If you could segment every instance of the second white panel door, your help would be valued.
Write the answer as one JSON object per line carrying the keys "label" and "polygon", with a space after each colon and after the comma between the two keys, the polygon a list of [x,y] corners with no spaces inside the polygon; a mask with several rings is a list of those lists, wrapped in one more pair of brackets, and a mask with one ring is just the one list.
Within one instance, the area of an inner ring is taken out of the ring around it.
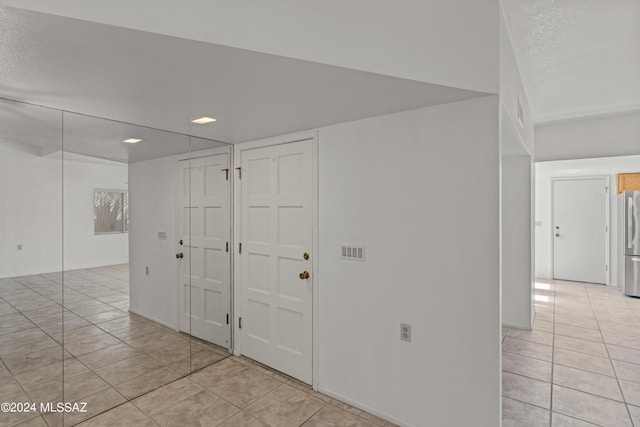
{"label": "second white panel door", "polygon": [[182,205],[180,211],[184,258],[181,262],[181,278],[182,282],[181,303],[181,329],[196,337],[224,347],[229,347],[230,331],[228,320],[230,301],[230,254],[228,245],[230,232],[230,212],[228,170],[229,154],[220,154],[181,162],[181,173]]}
{"label": "second white panel door", "polygon": [[241,232],[242,252],[239,256],[241,265],[241,314],[242,322],[240,331],[241,350],[244,355],[309,384],[312,382],[312,262],[312,140],[241,151]]}

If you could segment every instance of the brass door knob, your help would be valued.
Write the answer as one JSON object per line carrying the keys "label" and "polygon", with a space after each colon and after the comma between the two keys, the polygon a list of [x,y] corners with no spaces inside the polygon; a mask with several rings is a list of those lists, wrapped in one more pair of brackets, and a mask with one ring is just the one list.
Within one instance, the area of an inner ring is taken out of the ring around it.
{"label": "brass door knob", "polygon": [[301,272],[299,276],[301,280],[307,279],[311,276],[310,275],[308,271]]}
{"label": "brass door knob", "polygon": [[181,259],[184,258],[184,254],[181,252],[179,253],[177,253],[176,256],[177,259]]}
{"label": "brass door knob", "polygon": [[309,260],[310,257],[308,252],[305,252],[303,255],[304,260]]}

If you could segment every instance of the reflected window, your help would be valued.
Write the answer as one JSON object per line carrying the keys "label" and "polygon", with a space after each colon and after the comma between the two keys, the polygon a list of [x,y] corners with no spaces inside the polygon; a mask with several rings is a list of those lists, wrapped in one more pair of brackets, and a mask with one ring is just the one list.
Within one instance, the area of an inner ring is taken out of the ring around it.
{"label": "reflected window", "polygon": [[127,233],[129,224],[128,209],[128,192],[124,190],[108,190],[96,189],[94,192],[94,208],[95,234]]}

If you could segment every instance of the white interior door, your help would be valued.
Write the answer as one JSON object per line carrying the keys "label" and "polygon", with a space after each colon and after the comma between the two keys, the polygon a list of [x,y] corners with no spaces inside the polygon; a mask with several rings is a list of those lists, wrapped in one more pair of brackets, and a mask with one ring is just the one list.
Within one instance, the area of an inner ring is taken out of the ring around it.
{"label": "white interior door", "polygon": [[229,247],[230,227],[229,156],[225,153],[180,162],[180,181],[181,197],[180,216],[183,259],[179,261],[181,265],[180,317],[182,330],[196,337],[224,347],[229,347],[230,331],[229,323],[230,291],[230,254]]}
{"label": "white interior door", "polygon": [[553,254],[553,275],[555,279],[605,284],[607,268],[606,250],[607,240],[607,184],[605,178],[593,178],[595,179],[553,180],[553,216],[552,220],[554,249]]}
{"label": "white interior door", "polygon": [[312,380],[312,258],[312,140],[241,151],[241,240],[242,249],[240,256],[241,308],[239,330],[241,350],[244,355],[309,384]]}

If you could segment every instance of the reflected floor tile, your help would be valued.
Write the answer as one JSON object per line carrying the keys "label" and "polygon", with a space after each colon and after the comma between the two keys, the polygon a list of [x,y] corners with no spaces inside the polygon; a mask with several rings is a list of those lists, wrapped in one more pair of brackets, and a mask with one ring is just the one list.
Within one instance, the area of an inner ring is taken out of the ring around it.
{"label": "reflected floor tile", "polygon": [[556,385],[553,385],[553,405],[554,411],[568,415],[585,421],[604,426],[631,427],[632,425],[626,406],[623,403],[596,396]]}
{"label": "reflected floor tile", "polygon": [[[32,370],[26,372],[16,376],[15,378],[20,384],[24,390],[28,392],[52,384],[59,384],[62,380],[62,363],[58,362]],[[89,372],[89,369],[75,358],[71,358],[64,361],[64,374],[66,378]]]}
{"label": "reflected floor tile", "polygon": [[607,348],[611,359],[618,360],[626,362],[633,363],[640,365],[640,350],[638,350],[611,344],[607,344]]}
{"label": "reflected floor tile", "polygon": [[639,383],[640,383],[640,366],[635,364],[620,361],[616,360],[613,360],[614,369],[618,378]]}
{"label": "reflected floor tile", "polygon": [[308,419],[324,406],[324,402],[314,398],[307,394],[288,385],[283,384],[274,391],[268,394],[251,405],[246,409],[250,414],[271,426],[276,427],[281,427],[301,424]]}
{"label": "reflected floor tile", "polygon": [[541,408],[508,398],[503,398],[503,412],[502,417],[503,423],[503,427],[549,427],[550,412],[549,410]]}
{"label": "reflected floor tile", "polygon": [[629,404],[640,406],[640,385],[639,383],[623,380],[619,380],[625,400]]}
{"label": "reflected floor tile", "polygon": [[160,364],[148,356],[144,355],[138,355],[103,367],[96,370],[96,373],[99,375],[112,385],[120,384],[127,381],[155,370],[161,367]]}
{"label": "reflected floor tile", "polygon": [[[46,349],[23,355],[14,355],[2,359],[13,375],[18,375],[25,372],[45,366],[50,365],[57,362],[61,363],[63,359],[63,352],[61,348],[50,347]],[[65,354],[65,358],[72,357],[68,354]]]}
{"label": "reflected floor tile", "polygon": [[84,354],[78,357],[79,360],[90,368],[94,370],[129,358],[140,354],[140,352],[132,347],[124,343],[121,343],[116,345],[103,348],[97,351]]}
{"label": "reflected floor tile", "polygon": [[554,333],[558,335],[563,335],[592,341],[603,342],[602,336],[599,330],[578,327],[561,324],[557,324],[555,327]]}
{"label": "reflected floor tile", "polygon": [[503,351],[546,361],[551,362],[552,360],[552,347],[545,345],[510,337],[506,337],[503,342]]}
{"label": "reflected floor tile", "polygon": [[640,426],[640,407],[631,405],[627,405],[629,411],[632,419],[635,426]]}
{"label": "reflected floor tile", "polygon": [[127,314],[119,310],[110,310],[104,312],[93,314],[88,315],[84,316],[84,319],[92,323],[98,323],[112,320],[128,316]]}
{"label": "reflected floor tile", "polygon": [[[121,404],[126,402],[125,398],[112,388],[110,388],[84,398],[81,400],[87,403],[86,407],[87,413],[76,412],[65,414],[65,426],[71,426],[98,415]],[[46,422],[54,425],[56,418],[57,420],[56,414],[46,414],[43,416]]]}

